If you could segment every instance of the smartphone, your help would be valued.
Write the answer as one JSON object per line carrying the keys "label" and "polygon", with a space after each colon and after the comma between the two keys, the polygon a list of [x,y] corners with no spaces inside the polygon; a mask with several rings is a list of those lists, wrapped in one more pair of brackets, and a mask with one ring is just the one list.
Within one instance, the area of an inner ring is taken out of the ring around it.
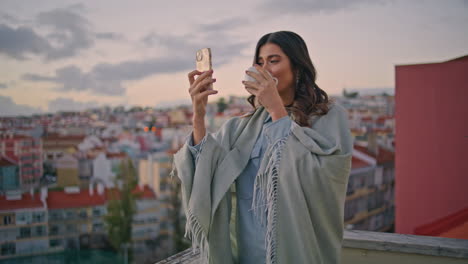
{"label": "smartphone", "polygon": [[[204,48],[199,50],[198,50],[196,54],[196,70],[200,71],[201,72],[207,71],[212,69],[212,58],[211,49],[209,48]],[[208,89],[213,89],[213,85],[211,82]]]}

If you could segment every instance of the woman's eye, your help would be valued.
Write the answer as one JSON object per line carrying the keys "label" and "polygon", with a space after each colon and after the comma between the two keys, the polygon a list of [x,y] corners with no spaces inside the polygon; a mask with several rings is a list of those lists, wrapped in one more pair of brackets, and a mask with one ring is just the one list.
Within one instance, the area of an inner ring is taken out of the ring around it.
{"label": "woman's eye", "polygon": [[279,61],[277,60],[274,60],[270,61],[270,63],[277,63]]}
{"label": "woman's eye", "polygon": [[261,66],[264,64],[260,62],[256,63]]}

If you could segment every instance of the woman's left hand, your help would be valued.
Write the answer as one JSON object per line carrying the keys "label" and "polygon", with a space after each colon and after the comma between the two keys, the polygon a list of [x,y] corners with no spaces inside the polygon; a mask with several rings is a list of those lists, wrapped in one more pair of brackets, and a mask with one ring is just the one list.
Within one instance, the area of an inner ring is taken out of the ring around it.
{"label": "woman's left hand", "polygon": [[250,71],[246,71],[246,75],[247,74],[256,80],[256,82],[248,81],[241,81],[244,85],[246,90],[252,95],[256,96],[261,105],[269,112],[272,117],[273,121],[278,119],[287,115],[287,112],[284,106],[281,98],[278,92],[276,83],[272,76],[264,69],[258,65],[255,64],[254,66],[258,71],[259,73],[252,72]]}

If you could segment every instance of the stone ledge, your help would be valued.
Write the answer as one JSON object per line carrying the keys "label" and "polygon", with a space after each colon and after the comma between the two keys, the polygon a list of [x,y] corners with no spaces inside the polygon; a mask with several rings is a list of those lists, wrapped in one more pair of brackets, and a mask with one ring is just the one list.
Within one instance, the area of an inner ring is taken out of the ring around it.
{"label": "stone ledge", "polygon": [[425,236],[375,232],[352,230],[348,230],[344,232],[343,248],[352,248],[406,253],[410,253],[434,256],[462,258],[468,258],[468,240]]}
{"label": "stone ledge", "polygon": [[[343,248],[358,249],[403,253],[407,253],[438,257],[450,257],[455,258],[468,259],[468,240],[412,235],[406,235],[391,233],[374,232],[353,230],[346,230],[344,233]],[[190,248],[155,264],[200,264],[198,258],[199,254],[198,250],[195,252]]]}

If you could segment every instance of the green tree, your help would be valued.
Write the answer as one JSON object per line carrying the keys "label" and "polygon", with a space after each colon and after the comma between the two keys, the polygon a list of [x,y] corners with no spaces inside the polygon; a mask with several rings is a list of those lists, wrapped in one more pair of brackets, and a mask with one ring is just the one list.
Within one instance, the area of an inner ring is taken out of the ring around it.
{"label": "green tree", "polygon": [[224,112],[228,105],[227,104],[224,97],[222,97],[218,100],[217,105],[219,114],[220,113]]}
{"label": "green tree", "polygon": [[356,98],[360,95],[359,94],[358,92],[347,92],[347,90],[345,89],[343,89],[343,97],[348,98]]}
{"label": "green tree", "polygon": [[123,253],[126,253],[124,247],[128,247],[129,250],[128,255],[130,260],[131,258],[132,226],[133,217],[136,212],[136,199],[138,198],[138,194],[134,193],[133,191],[137,185],[137,176],[136,171],[130,159],[128,159],[121,162],[120,166],[120,170],[115,179],[116,186],[121,186],[121,188],[114,188],[110,193],[110,200],[107,207],[107,214],[104,219],[106,223],[109,240],[114,249]]}

